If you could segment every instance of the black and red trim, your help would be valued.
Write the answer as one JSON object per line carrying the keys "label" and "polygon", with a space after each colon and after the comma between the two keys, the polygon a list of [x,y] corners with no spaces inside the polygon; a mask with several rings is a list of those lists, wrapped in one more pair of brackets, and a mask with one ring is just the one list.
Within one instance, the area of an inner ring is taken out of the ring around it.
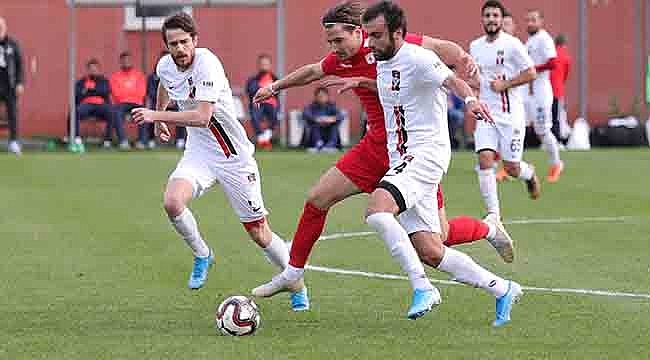
{"label": "black and red trim", "polygon": [[406,123],[405,125],[406,120],[404,114],[404,109],[402,105],[394,107],[394,115],[397,128],[396,132],[398,141],[397,146],[397,151],[402,155],[407,152],[407,148],[406,144],[408,140],[408,137],[406,129]]}
{"label": "black and red trim", "polygon": [[[510,113],[511,112],[510,105],[509,93],[508,89],[507,89],[500,93],[501,97],[502,107],[502,112],[506,113]],[[501,79],[501,80],[505,81],[507,76],[503,75],[502,74]]]}
{"label": "black and red trim", "polygon": [[233,155],[238,155],[233,144],[222,125],[218,122],[216,118],[213,116],[210,121],[209,126],[210,131],[212,132],[223,151],[227,158],[231,157]]}

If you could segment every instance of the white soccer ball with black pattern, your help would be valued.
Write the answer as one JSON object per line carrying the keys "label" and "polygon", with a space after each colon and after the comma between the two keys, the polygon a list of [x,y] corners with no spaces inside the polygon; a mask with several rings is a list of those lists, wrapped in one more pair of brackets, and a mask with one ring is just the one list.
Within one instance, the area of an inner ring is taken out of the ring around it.
{"label": "white soccer ball with black pattern", "polygon": [[243,296],[231,296],[222,302],[218,307],[216,313],[216,327],[222,335],[241,336],[252,335],[259,328],[261,320],[258,307],[253,300]]}

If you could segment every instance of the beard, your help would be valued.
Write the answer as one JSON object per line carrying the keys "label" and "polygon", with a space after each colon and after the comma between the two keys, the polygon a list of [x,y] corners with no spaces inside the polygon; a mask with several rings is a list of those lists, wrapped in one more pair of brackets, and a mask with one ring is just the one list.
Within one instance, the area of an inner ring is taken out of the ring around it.
{"label": "beard", "polygon": [[498,26],[494,27],[493,24],[491,24],[487,26],[484,25],[484,32],[489,36],[494,36],[498,34],[502,29],[502,26]]}
{"label": "beard", "polygon": [[177,57],[172,55],[172,58],[177,67],[184,69],[188,68],[192,63],[193,61],[193,54],[188,54],[190,55],[186,55]]}
{"label": "beard", "polygon": [[395,55],[395,52],[396,48],[394,39],[391,38],[389,45],[384,49],[383,50],[375,49],[373,50],[373,54],[376,60],[381,61],[389,60],[391,58]]}
{"label": "beard", "polygon": [[536,28],[527,28],[527,31],[530,36],[531,34],[531,36],[536,34],[539,30]]}

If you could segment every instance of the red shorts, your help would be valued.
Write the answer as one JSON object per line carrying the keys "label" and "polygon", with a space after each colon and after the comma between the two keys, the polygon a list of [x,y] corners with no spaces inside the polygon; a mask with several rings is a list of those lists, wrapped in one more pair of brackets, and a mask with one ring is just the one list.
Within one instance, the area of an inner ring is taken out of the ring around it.
{"label": "red shorts", "polygon": [[[369,138],[363,138],[360,142],[347,151],[337,162],[335,166],[362,191],[366,193],[371,193],[376,189],[378,184],[389,169],[389,163],[387,151],[385,144],[377,144],[367,140]],[[439,209],[444,208],[444,198],[439,184],[437,196]]]}

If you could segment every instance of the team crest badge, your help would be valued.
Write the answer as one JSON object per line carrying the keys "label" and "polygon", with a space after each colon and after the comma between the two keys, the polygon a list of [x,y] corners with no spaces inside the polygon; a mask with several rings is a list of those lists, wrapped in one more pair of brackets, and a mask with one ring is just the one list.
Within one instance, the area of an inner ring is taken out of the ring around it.
{"label": "team crest badge", "polygon": [[373,53],[368,53],[365,57],[367,64],[373,64],[377,61],[376,60]]}

